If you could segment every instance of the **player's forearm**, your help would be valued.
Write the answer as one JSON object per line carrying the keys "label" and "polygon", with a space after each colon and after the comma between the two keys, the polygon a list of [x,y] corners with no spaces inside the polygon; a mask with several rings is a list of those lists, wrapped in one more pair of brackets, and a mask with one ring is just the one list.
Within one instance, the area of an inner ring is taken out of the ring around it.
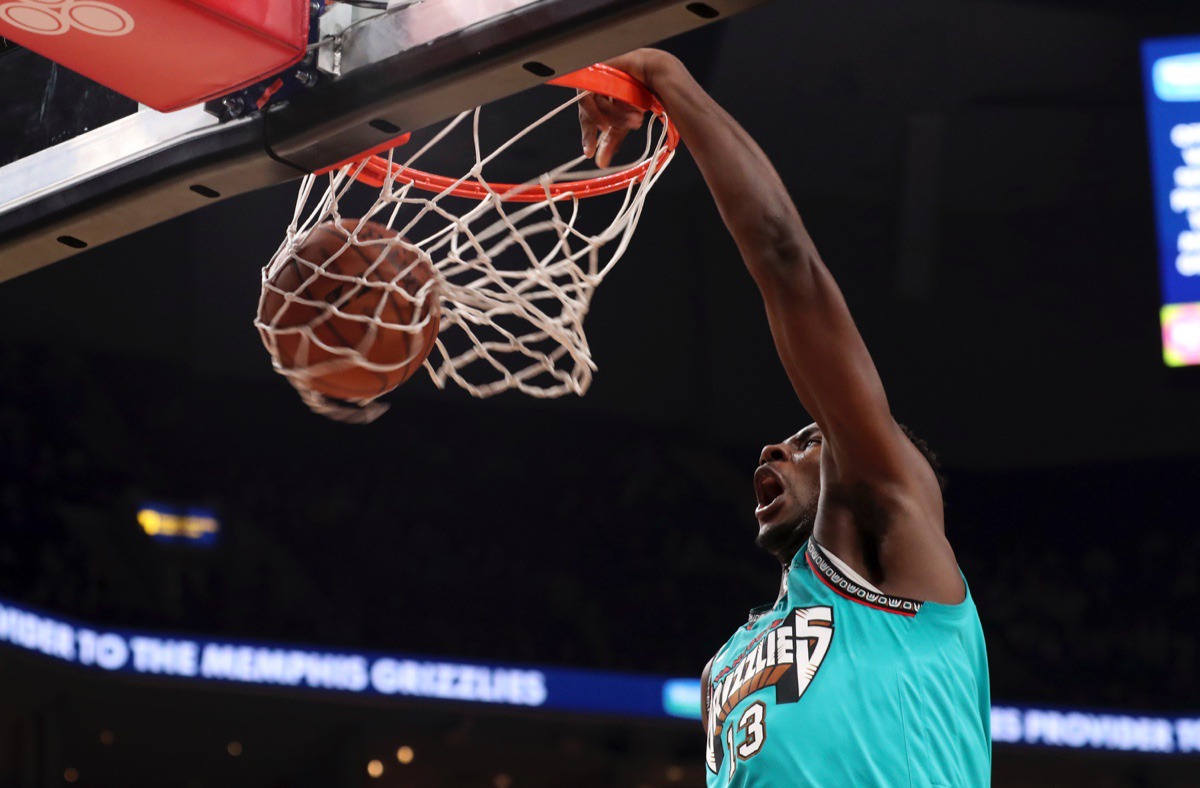
{"label": "player's forearm", "polygon": [[791,198],[769,159],[749,134],[707,94],[678,60],[664,53],[648,64],[646,77],[649,86],[659,97],[707,182],[720,212],[752,274],[761,287],[766,278],[774,282],[810,276],[809,266],[818,262],[818,257]]}
{"label": "player's forearm", "polygon": [[660,99],[701,170],[724,219],[762,293],[772,332],[783,365],[803,406],[821,426],[830,447],[851,466],[868,467],[881,444],[893,445],[895,429],[879,377],[836,282],[823,264],[791,198],[770,161],[749,134],[704,91],[676,59],[664,54],[651,57],[646,68],[647,83]]}

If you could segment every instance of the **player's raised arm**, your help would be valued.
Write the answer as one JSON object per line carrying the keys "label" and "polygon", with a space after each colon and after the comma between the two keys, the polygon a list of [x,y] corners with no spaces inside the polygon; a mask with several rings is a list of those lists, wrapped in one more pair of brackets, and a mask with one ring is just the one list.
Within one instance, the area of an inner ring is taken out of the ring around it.
{"label": "player's raised arm", "polygon": [[[883,589],[927,600],[959,602],[964,592],[956,561],[945,538],[941,490],[934,470],[892,417],[881,381],[840,291],[820,257],[780,177],[756,142],[701,88],[677,59],[657,50],[639,50],[610,62],[646,83],[659,98],[703,174],[721,214],[762,294],[776,348],[796,394],[819,428],[819,436],[806,431],[763,451],[763,464],[804,456],[815,437],[822,447],[819,456],[821,500],[811,531],[817,540],[871,576]],[[585,153],[594,153],[598,163],[606,166],[627,131],[641,125],[640,113],[613,101],[586,97],[580,107]],[[807,531],[801,527],[772,549],[786,566]],[[767,532],[760,518],[760,545]]]}
{"label": "player's raised arm", "polygon": [[[881,485],[915,483],[937,493],[935,477],[892,418],[881,381],[837,285],[820,258],[781,179],[760,147],[696,82],[676,58],[656,50],[638,50],[611,63],[643,80],[659,97],[704,176],[722,216],[762,294],[777,350],[797,395],[824,433],[826,464],[832,460],[833,483]],[[595,152],[598,164],[606,165],[627,130],[640,124],[640,115],[611,102],[590,102],[582,108],[585,153]]]}

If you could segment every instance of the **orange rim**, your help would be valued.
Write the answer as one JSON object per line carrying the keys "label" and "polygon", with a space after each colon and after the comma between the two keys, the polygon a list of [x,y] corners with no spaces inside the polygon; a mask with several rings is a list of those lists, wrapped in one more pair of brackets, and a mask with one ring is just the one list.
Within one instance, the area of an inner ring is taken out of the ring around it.
{"label": "orange rim", "polygon": [[[597,64],[551,80],[547,84],[590,91],[596,94],[610,97],[652,113],[663,123],[666,135],[666,145],[652,158],[619,171],[592,178],[549,184],[484,183],[473,179],[462,180],[429,173],[393,163],[378,155],[355,159],[364,165],[352,175],[359,181],[376,188],[382,188],[390,172],[395,181],[410,183],[418,189],[438,193],[448,192],[455,196],[483,201],[495,193],[506,202],[539,202],[551,197],[592,197],[623,190],[661,168],[679,144],[679,135],[657,98],[640,82],[625,72],[604,64]],[[394,140],[389,147],[407,142],[407,134],[398,144]]]}

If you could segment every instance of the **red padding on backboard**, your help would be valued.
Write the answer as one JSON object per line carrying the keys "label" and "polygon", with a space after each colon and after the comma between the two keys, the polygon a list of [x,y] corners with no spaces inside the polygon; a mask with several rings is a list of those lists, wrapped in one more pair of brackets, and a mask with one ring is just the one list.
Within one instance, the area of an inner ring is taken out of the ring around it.
{"label": "red padding on backboard", "polygon": [[300,60],[306,52],[309,20],[309,0],[0,0],[0,35],[120,93],[162,112],[197,104],[246,87]]}

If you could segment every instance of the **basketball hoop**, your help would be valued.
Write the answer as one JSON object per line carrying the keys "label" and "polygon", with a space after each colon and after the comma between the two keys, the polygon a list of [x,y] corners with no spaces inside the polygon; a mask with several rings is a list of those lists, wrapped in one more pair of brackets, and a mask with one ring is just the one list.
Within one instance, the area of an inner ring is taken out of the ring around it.
{"label": "basketball hoop", "polygon": [[[597,65],[551,80],[547,84],[571,88],[613,98],[653,114],[664,126],[667,136],[666,143],[656,156],[612,173],[573,181],[549,183],[545,191],[556,198],[572,194],[584,198],[613,193],[642,180],[653,170],[659,170],[669,161],[679,142],[678,132],[670,122],[657,98],[639,82],[627,73],[603,64]],[[497,193],[505,201],[530,203],[544,200],[543,193],[535,184],[490,183],[472,179],[454,179],[421,171],[411,167],[396,165],[378,155],[367,157],[365,167],[354,172],[354,177],[361,182],[377,188],[383,187],[389,173],[394,180],[403,183],[410,183],[417,189],[437,193],[447,192],[458,197],[482,200]],[[406,135],[399,144],[407,142]]]}
{"label": "basketball hoop", "polygon": [[[296,251],[319,224],[343,221],[342,204],[351,200],[351,185],[362,182],[380,191],[373,204],[352,214],[385,226],[396,234],[388,243],[404,247],[432,263],[441,299],[441,328],[432,353],[423,365],[439,389],[450,379],[477,398],[514,389],[539,398],[586,393],[595,370],[583,325],[593,292],[627,248],[649,192],[672,159],[680,138],[655,97],[639,82],[617,69],[599,64],[549,82],[579,92],[488,151],[481,140],[484,106],[459,114],[422,144],[402,137],[395,148],[304,178],[285,240],[263,271],[263,286],[281,267],[296,263],[319,275],[323,262],[300,258]],[[552,119],[575,106],[589,92],[613,98],[649,113],[641,152],[633,162],[601,170],[580,168],[590,161],[581,154],[524,182],[492,182],[483,171]],[[433,174],[417,167],[451,132],[470,121],[474,162],[458,177]],[[306,370],[282,368],[275,364],[317,412],[361,422],[364,408],[377,416],[381,407],[370,400],[351,403],[348,411],[321,398],[306,381]],[[375,317],[380,329],[416,331]],[[255,321],[266,342],[274,329],[269,323]],[[328,181],[323,193],[316,192],[318,178]],[[361,244],[352,232],[345,246]],[[397,154],[417,148],[401,162]]]}

